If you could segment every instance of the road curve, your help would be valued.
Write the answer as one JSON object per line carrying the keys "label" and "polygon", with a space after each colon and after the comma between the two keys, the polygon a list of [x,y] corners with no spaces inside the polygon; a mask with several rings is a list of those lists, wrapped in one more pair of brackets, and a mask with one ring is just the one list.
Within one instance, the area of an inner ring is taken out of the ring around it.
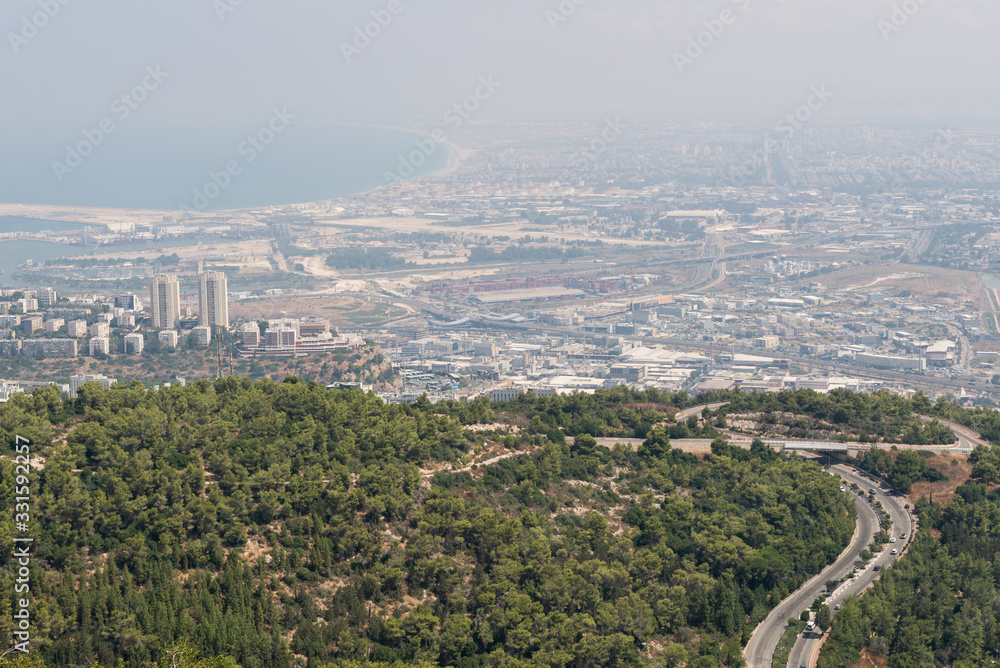
{"label": "road curve", "polygon": [[674,419],[678,422],[686,419],[692,415],[696,415],[700,416],[704,409],[707,408],[713,412],[728,404],[728,402],[724,402],[720,403],[706,404],[692,407],[685,409],[676,414]]}
{"label": "road curve", "polygon": [[[793,593],[780,602],[754,631],[744,651],[748,668],[770,668],[773,655],[790,617],[798,617],[802,610],[808,609],[815,599],[825,591],[825,581],[838,580],[850,573],[862,550],[866,548],[879,526],[877,514],[862,496],[855,495],[848,487],[848,494],[852,494],[858,511],[857,529],[850,544],[835,561]],[[830,469],[845,479],[847,483],[856,482],[865,492],[872,484],[848,467],[837,465]]]}
{"label": "road curve", "polygon": [[992,445],[971,429],[962,425],[946,419],[938,417],[926,416],[920,416],[923,421],[927,422],[934,420],[950,428],[957,438],[957,442],[950,449],[971,452],[977,445],[982,445],[988,448]]}
{"label": "road curve", "polygon": [[[892,519],[892,527],[890,536],[897,538],[897,543],[890,543],[868,563],[864,571],[860,572],[856,578],[841,585],[829,598],[827,602],[831,609],[831,614],[836,615],[835,605],[842,603],[847,597],[861,595],[881,574],[873,570],[875,565],[885,568],[899,556],[890,554],[892,549],[897,549],[902,555],[904,546],[912,539],[914,528],[913,519],[910,513],[904,506],[904,498],[887,494],[880,484],[856,471],[847,469],[848,473],[837,470],[849,482],[856,482],[865,493],[870,487],[877,490],[875,497]],[[814,657],[820,646],[821,635],[818,631],[801,634],[790,652],[788,665],[797,668],[801,666],[813,666]],[[898,539],[901,534],[906,534],[906,539]],[[841,574],[831,579],[838,579],[845,574]],[[805,605],[810,605],[814,596]]]}

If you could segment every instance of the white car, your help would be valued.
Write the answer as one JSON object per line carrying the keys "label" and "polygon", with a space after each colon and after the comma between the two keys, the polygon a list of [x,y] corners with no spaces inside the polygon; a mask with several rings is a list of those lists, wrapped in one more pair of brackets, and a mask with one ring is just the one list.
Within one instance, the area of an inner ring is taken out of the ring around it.
{"label": "white car", "polygon": [[896,537],[890,537],[890,543],[894,543],[898,541],[897,540]]}
{"label": "white car", "polygon": [[845,486],[840,486],[840,492],[842,492],[842,493],[847,491]]}
{"label": "white car", "polygon": [[896,555],[898,554],[898,550],[894,548],[894,549],[891,550],[890,554],[892,555]]}

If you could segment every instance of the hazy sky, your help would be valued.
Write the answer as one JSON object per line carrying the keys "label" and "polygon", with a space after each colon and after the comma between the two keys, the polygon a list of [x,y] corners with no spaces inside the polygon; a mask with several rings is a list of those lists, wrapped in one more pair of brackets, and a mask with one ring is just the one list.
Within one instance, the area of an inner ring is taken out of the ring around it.
{"label": "hazy sky", "polygon": [[[5,40],[0,47],[3,135],[54,125],[82,128],[107,116],[114,100],[142,83],[150,66],[168,74],[133,111],[132,121],[141,124],[207,124],[263,120],[274,106],[285,107],[304,121],[336,120],[396,124],[439,122],[444,111],[476,90],[478,78],[491,76],[502,85],[477,111],[476,120],[595,119],[616,115],[635,120],[730,121],[766,125],[807,101],[811,86],[824,86],[834,94],[816,113],[817,121],[964,122],[991,119],[1000,101],[1000,39],[1000,4],[994,0],[670,0],[564,0],[561,14],[559,0],[369,0],[354,2],[314,0],[64,0],[5,0],[0,11]],[[349,64],[341,48],[378,12],[387,12],[391,5],[399,11]],[[720,34],[701,34],[704,50],[679,70],[675,57],[706,29],[705,21]],[[54,17],[39,16],[37,33],[24,25],[47,4]]]}

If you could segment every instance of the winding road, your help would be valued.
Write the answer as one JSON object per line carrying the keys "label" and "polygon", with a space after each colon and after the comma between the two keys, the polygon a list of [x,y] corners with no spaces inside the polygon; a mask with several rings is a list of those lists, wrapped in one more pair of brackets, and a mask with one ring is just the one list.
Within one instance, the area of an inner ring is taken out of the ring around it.
{"label": "winding road", "polygon": [[[831,473],[842,478],[846,493],[852,496],[858,511],[856,530],[850,544],[835,561],[778,604],[754,631],[744,651],[748,668],[770,668],[775,651],[787,625],[787,620],[808,609],[817,597],[826,593],[826,581],[843,579],[853,571],[862,551],[866,549],[880,529],[878,515],[867,499],[869,489],[876,489],[874,497],[893,521],[890,536],[898,542],[889,543],[854,576],[841,584],[826,600],[832,615],[836,615],[836,606],[849,597],[863,593],[881,575],[874,567],[884,568],[899,556],[890,554],[893,548],[902,554],[915,529],[914,519],[905,505],[905,497],[899,497],[889,492],[877,480],[850,466],[838,464],[830,467]],[[791,668],[814,667],[823,634],[815,630],[802,632],[788,651],[786,666]],[[967,428],[946,420],[938,419],[956,434],[957,442],[950,446],[910,446],[928,450],[969,452],[978,444],[988,445],[980,436]],[[712,442],[708,439],[673,439],[671,444],[679,449],[692,450],[706,448]],[[692,415],[700,415],[704,407],[714,411],[726,404],[719,403],[688,408],[675,415],[678,423]],[[598,443],[610,447],[618,442],[637,448],[643,439],[599,438]],[[751,439],[728,437],[736,445],[748,446]],[[789,442],[793,439],[763,439],[773,446]],[[860,488],[860,494],[854,492],[851,487],[852,482]],[[872,444],[856,444],[863,447]]]}
{"label": "winding road", "polygon": [[[899,556],[890,554],[893,548],[902,553],[904,545],[912,536],[914,528],[913,519],[900,497],[887,494],[877,483],[846,466],[835,466],[831,468],[848,483],[857,483],[863,493],[873,487],[878,490],[875,497],[892,519],[891,536],[897,538],[897,542],[886,544],[883,550],[875,556],[857,576],[841,585],[826,599],[832,615],[836,615],[835,607],[849,597],[862,594],[881,574],[873,569],[877,566],[883,569]],[[859,554],[870,542],[879,527],[875,512],[861,496],[854,495],[859,511],[858,529],[854,540],[836,562],[782,603],[778,608],[787,603],[794,612],[781,618],[775,616],[773,611],[761,626],[777,624],[781,626],[765,662],[747,660],[750,667],[771,665],[771,656],[788,617],[808,608],[824,590],[826,580],[838,580],[850,573]],[[796,668],[813,665],[820,646],[821,633],[818,629],[801,634],[791,649],[787,665]],[[761,631],[760,635],[769,638],[774,634]],[[758,647],[766,646],[763,637],[758,643]],[[904,533],[907,539],[898,539]],[[848,493],[853,494],[848,484]]]}
{"label": "winding road", "polygon": [[[867,499],[869,489],[876,489],[874,497],[893,521],[890,536],[898,541],[888,544],[853,577],[847,580],[829,595],[826,602],[835,616],[836,606],[849,597],[858,595],[865,591],[881,574],[874,567],[883,568],[899,556],[890,554],[893,548],[903,553],[904,545],[913,537],[914,521],[902,498],[888,492],[875,480],[863,472],[846,465],[830,466],[831,473],[839,476],[844,482],[845,493],[852,496],[858,511],[856,530],[850,544],[835,561],[778,604],[752,634],[744,652],[748,668],[770,668],[775,651],[787,625],[787,620],[808,609],[816,598],[826,592],[826,581],[843,579],[853,571],[861,553],[880,530],[878,515]],[[822,635],[818,630],[801,633],[788,651],[787,667],[796,668],[803,666],[814,666]],[[956,450],[970,450],[977,444],[983,442],[979,435],[960,425],[942,420],[956,434],[958,441],[952,448]],[[705,407],[714,411],[725,404],[691,407],[676,415],[679,422],[690,415],[699,415]],[[852,482],[860,488],[860,494],[855,493],[851,487]],[[906,539],[898,538],[905,533]]]}
{"label": "winding road", "polygon": [[[913,528],[911,517],[898,497],[887,495],[875,482],[849,467],[837,464],[830,469],[845,481],[846,493],[852,495],[858,511],[857,528],[849,546],[835,561],[776,606],[754,632],[744,651],[748,668],[769,668],[775,651],[790,618],[797,618],[802,611],[808,609],[816,598],[826,592],[825,583],[829,580],[840,580],[851,573],[860,554],[870,543],[879,530],[878,516],[866,499],[868,489],[875,487],[878,491],[875,496],[893,520],[892,536],[911,535]],[[888,545],[853,578],[842,584],[826,601],[834,615],[836,606],[848,597],[862,593],[879,575],[874,566],[883,567],[897,557],[890,554],[892,547],[902,547],[903,542]],[[817,630],[803,632],[789,650],[787,665],[796,668],[803,665],[812,665],[812,655],[818,649],[821,633]],[[850,483],[855,483],[862,489],[860,496],[851,490]]]}

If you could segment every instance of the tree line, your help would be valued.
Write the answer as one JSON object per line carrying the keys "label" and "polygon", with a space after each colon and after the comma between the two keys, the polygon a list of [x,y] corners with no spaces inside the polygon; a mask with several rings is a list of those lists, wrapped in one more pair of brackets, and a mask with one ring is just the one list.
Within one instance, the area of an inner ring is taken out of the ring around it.
{"label": "tree line", "polygon": [[[0,405],[0,440],[29,437],[39,464],[32,483],[34,657],[48,667],[161,665],[185,641],[197,660],[254,668],[437,665],[470,668],[481,666],[641,666],[651,656],[664,664],[710,668],[742,666],[741,646],[770,608],[840,553],[854,529],[854,506],[817,464],[778,456],[760,443],[748,452],[718,440],[704,462],[671,447],[669,426],[650,426],[639,450],[603,448],[571,426],[579,418],[651,425],[660,408],[695,401],[684,394],[613,392],[568,397],[543,420],[537,398],[498,407],[487,402],[391,405],[358,391],[329,391],[315,383],[227,378],[152,391],[135,382],[104,389],[89,383],[70,401],[48,387]],[[0,601],[0,632],[11,637],[11,513],[6,513],[0,525],[0,564],[5,570]],[[498,446],[517,455],[490,466],[466,466],[475,453]],[[463,426],[524,419],[529,428],[472,433]],[[12,463],[3,461],[0,499],[11,508],[15,491]],[[578,436],[570,446],[559,423]]]}
{"label": "tree line", "polygon": [[934,667],[975,668],[996,663],[1000,656],[1000,597],[997,592],[1000,579],[996,558],[1000,545],[1000,495],[980,483],[971,483],[959,488],[953,500],[944,508],[932,505],[924,498],[917,506],[925,530],[916,536],[907,556],[886,569],[872,590],[860,598],[848,599],[834,618],[830,636],[820,656],[819,668],[831,668],[854,665],[862,651],[883,659],[890,668]]}

